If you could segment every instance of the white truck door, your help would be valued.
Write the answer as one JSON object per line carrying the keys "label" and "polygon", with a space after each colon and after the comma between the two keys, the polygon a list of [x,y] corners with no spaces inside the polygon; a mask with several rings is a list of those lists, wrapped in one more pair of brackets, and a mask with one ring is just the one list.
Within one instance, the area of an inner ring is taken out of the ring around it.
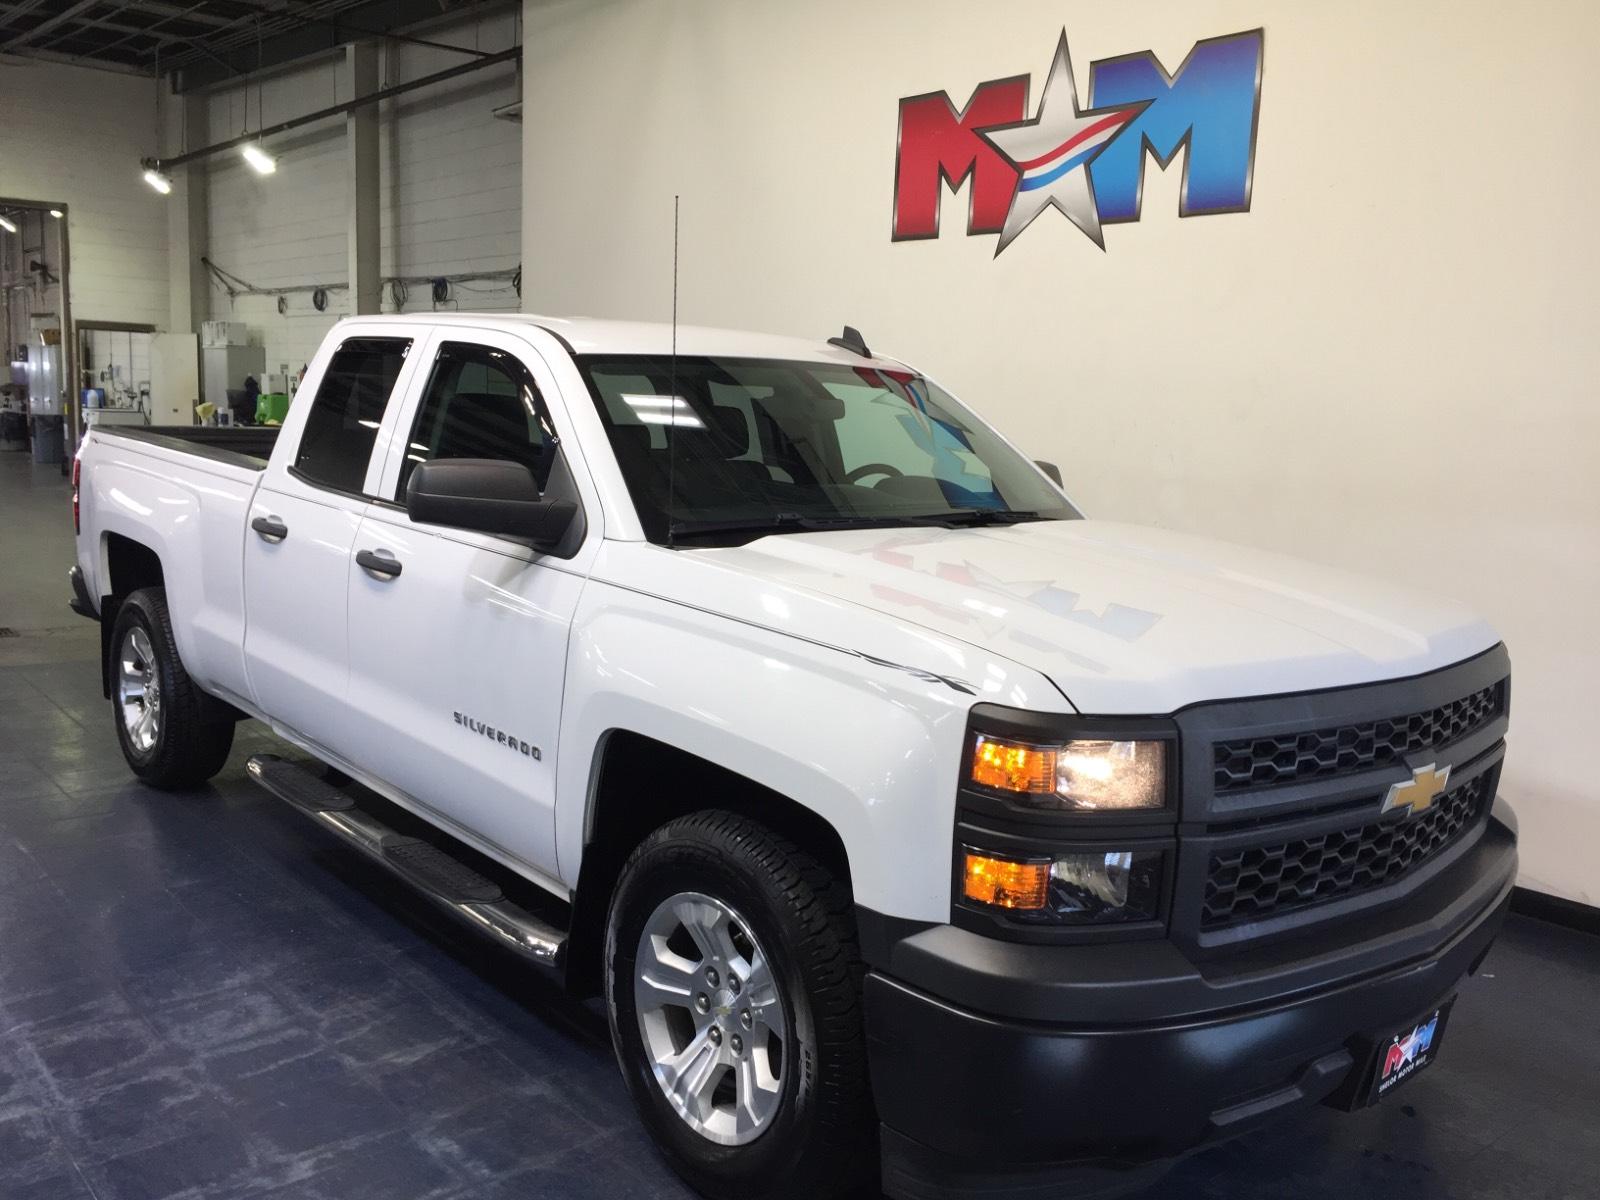
{"label": "white truck door", "polygon": [[512,459],[530,466],[543,489],[554,463],[559,426],[546,402],[555,387],[542,360],[517,338],[488,331],[446,328],[430,346],[425,388],[402,418],[381,493],[361,520],[355,548],[394,562],[377,570],[354,570],[350,591],[350,711],[355,733],[354,764],[398,788],[447,826],[487,852],[553,881],[556,756],[569,630],[599,533],[594,501],[585,504],[588,536],[570,559],[540,554],[518,539],[412,522],[402,506],[410,471],[417,463],[440,457]]}
{"label": "white truck door", "polygon": [[356,532],[368,505],[368,475],[375,487],[383,456],[373,453],[388,402],[406,365],[410,338],[353,336],[345,338],[326,360],[312,395],[301,392],[280,437],[296,447],[292,457],[276,453],[253,502],[244,533],[245,662],[257,708],[293,734],[340,752],[339,731],[344,717],[348,679],[347,600]]}

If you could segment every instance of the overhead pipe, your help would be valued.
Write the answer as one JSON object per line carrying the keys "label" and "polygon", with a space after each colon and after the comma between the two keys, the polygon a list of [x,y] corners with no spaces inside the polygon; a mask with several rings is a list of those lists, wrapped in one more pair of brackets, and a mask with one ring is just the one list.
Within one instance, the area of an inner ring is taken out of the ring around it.
{"label": "overhead pipe", "polygon": [[518,46],[501,52],[495,53],[410,81],[374,91],[351,101],[336,105],[215,144],[167,158],[148,158],[141,161],[147,169],[163,173],[175,168],[320,121],[344,115],[372,104],[506,62],[518,61],[522,48]]}

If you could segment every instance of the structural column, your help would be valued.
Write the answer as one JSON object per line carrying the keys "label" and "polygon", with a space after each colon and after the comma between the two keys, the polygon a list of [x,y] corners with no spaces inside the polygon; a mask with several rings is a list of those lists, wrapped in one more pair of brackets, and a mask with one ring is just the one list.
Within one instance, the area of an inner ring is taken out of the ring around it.
{"label": "structural column", "polygon": [[[209,201],[207,160],[199,160],[171,171],[172,192],[165,200],[168,216],[168,269],[169,315],[166,330],[175,333],[200,332],[201,323],[209,316],[209,277],[201,258],[207,253],[209,238]],[[169,96],[165,108],[162,156],[174,156],[186,150],[206,145],[209,140],[208,104],[204,95],[188,94]]]}
{"label": "structural column", "polygon": [[[348,246],[351,314],[369,314],[381,311],[379,160],[379,104],[360,107],[346,114]],[[377,43],[352,43],[345,47],[345,72],[352,100],[371,93],[379,87],[379,59]]]}

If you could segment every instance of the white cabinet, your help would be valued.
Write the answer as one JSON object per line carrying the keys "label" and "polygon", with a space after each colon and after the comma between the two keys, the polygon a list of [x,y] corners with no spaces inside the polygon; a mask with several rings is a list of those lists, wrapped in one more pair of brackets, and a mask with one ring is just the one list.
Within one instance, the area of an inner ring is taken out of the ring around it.
{"label": "white cabinet", "polygon": [[153,334],[150,349],[151,423],[157,425],[191,425],[195,423],[195,407],[200,398],[198,336],[192,333]]}
{"label": "white cabinet", "polygon": [[229,345],[204,347],[201,351],[203,370],[203,398],[223,412],[229,409],[227,390],[243,390],[245,377],[253,376],[266,392],[265,348],[261,346]]}

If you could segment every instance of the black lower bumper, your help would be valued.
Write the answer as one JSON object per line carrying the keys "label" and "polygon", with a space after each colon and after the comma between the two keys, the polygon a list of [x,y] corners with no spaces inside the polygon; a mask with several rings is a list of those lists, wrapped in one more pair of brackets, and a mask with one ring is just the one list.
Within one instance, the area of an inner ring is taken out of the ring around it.
{"label": "black lower bumper", "polygon": [[[1071,1003],[1074,986],[1056,976],[1060,1022],[1040,1019],[1036,1006],[1024,1017],[993,1015],[938,997],[915,984],[875,969],[867,978],[866,1003],[873,1086],[883,1126],[883,1184],[896,1200],[1109,1195],[1140,1185],[1191,1149],[1244,1132],[1266,1120],[1325,1101],[1349,1097],[1368,1072],[1373,1038],[1392,1032],[1448,997],[1483,958],[1503,922],[1515,876],[1516,854],[1507,829],[1479,846],[1451,886],[1454,900],[1415,924],[1429,943],[1425,953],[1391,957],[1387,969],[1337,976],[1331,983],[1220,1012],[1152,1018],[1139,977],[1083,979],[1083,1005]],[[1105,1018],[1125,992],[1129,1021]],[[1098,1014],[1082,1024],[1071,1019],[1082,1010]]]}

